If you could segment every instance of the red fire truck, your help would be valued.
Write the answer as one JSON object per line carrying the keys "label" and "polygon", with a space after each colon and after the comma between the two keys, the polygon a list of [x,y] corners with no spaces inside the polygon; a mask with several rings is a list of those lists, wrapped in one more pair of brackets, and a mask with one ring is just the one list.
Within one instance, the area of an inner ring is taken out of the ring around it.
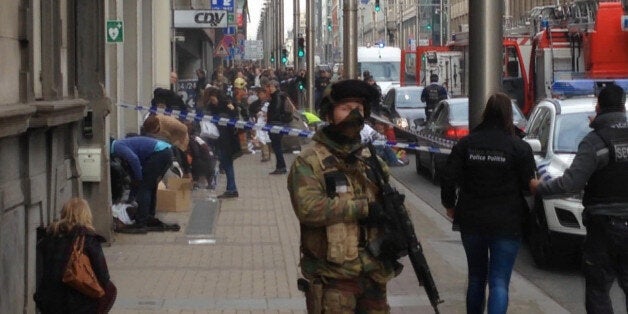
{"label": "red fire truck", "polygon": [[[504,91],[517,101],[523,112],[527,115],[538,101],[545,98],[562,96],[552,92],[552,86],[558,84],[558,91],[570,88],[571,84],[579,84],[578,79],[616,81],[628,78],[628,19],[620,2],[602,2],[598,4],[594,1],[578,1],[568,6],[558,7],[556,11],[560,20],[540,22],[540,31],[532,37],[526,34],[516,35],[505,32],[502,63],[503,67],[502,86]],[[402,51],[401,67],[404,71],[399,83],[403,85],[426,85],[430,83],[425,79],[432,73],[439,74],[440,83],[448,84],[453,96],[468,96],[468,59],[469,53],[468,34],[457,34],[452,43],[447,46],[420,46],[414,51]],[[460,84],[460,88],[456,90],[456,84]],[[442,61],[446,59],[451,61],[449,63]]]}

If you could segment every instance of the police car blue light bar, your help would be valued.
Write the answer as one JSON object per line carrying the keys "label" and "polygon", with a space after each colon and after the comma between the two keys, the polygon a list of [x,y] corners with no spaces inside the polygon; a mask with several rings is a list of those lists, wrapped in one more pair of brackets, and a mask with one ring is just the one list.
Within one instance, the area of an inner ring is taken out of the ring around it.
{"label": "police car blue light bar", "polygon": [[596,95],[596,91],[602,88],[605,84],[614,83],[628,92],[628,79],[578,79],[576,80],[558,80],[553,83],[551,88],[551,92],[554,97],[568,97],[579,96]]}

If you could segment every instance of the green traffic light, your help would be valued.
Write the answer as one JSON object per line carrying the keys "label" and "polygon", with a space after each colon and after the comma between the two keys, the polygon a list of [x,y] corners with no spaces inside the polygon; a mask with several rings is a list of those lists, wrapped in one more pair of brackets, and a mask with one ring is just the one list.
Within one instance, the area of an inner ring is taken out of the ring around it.
{"label": "green traffic light", "polygon": [[376,6],[375,7],[375,11],[378,12],[380,11],[380,6],[378,5]]}
{"label": "green traffic light", "polygon": [[299,83],[299,87],[298,85],[299,90],[303,90],[304,89],[304,85],[301,83]]}
{"label": "green traffic light", "polygon": [[304,57],[305,53],[304,51],[300,49],[299,51],[298,49],[298,57]]}
{"label": "green traffic light", "polygon": [[285,64],[287,63],[288,59],[286,57],[282,57],[281,62]]}

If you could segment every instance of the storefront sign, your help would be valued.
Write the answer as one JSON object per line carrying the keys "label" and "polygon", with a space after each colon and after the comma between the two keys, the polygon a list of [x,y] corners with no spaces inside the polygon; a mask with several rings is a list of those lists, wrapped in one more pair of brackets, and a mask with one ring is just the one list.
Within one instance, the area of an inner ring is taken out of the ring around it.
{"label": "storefront sign", "polygon": [[174,24],[175,28],[224,28],[228,26],[227,21],[227,11],[207,10],[175,10],[174,17]]}

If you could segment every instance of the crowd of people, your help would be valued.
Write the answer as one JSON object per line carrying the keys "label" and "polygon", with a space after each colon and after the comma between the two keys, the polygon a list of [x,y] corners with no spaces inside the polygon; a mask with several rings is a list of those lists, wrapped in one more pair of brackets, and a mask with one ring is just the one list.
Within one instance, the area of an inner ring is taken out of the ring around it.
{"label": "crowd of people", "polygon": [[[373,151],[382,158],[374,160],[381,165],[398,166],[406,163],[392,147],[380,144],[367,151],[364,144],[392,140],[389,124],[375,119],[372,127],[366,123],[372,107],[381,100],[381,93],[369,76],[362,80],[353,79],[330,82],[319,97],[319,114],[328,123],[313,136],[314,143],[302,152],[289,169],[283,157],[281,135],[260,130],[250,133],[230,125],[203,125],[203,121],[187,121],[151,112],[146,116],[140,133],[109,141],[112,164],[112,195],[114,203],[129,203],[128,217],[131,221],[115,231],[142,235],[150,231],[179,230],[179,225],[162,222],[155,215],[157,185],[173,167],[194,181],[194,188],[215,188],[216,175],[222,171],[226,177],[225,191],[217,198],[239,198],[235,177],[234,160],[245,154],[251,141],[257,143],[263,153],[260,162],[268,162],[273,151],[276,161],[272,175],[288,174],[288,192],[301,229],[301,271],[307,283],[306,296],[308,311],[355,312],[389,312],[386,283],[401,272],[400,254],[385,255],[368,244],[385,234],[390,234],[391,218],[385,209],[381,186],[373,182],[374,170],[382,177],[389,177],[388,167],[374,167],[370,155]],[[532,150],[514,131],[510,96],[500,93],[491,94],[484,110],[482,123],[454,145],[442,175],[441,201],[460,233],[468,264],[466,303],[467,313],[507,313],[510,278],[522,240],[525,211],[524,191],[545,195],[583,191],[584,219],[587,230],[583,256],[586,285],[586,310],[592,313],[612,313],[609,290],[616,277],[626,293],[628,261],[628,190],[620,181],[627,174],[628,125],[625,110],[626,95],[621,87],[610,84],[599,93],[595,116],[591,121],[592,132],[583,139],[572,165],[561,177],[540,183],[534,176],[535,166]],[[101,244],[105,239],[95,233],[89,204],[82,198],[72,198],[64,205],[59,219],[46,228],[37,245],[42,274],[38,280],[35,301],[41,313],[107,313],[115,300],[116,288],[110,279]],[[207,81],[204,70],[197,71],[202,88],[194,109],[201,114],[251,121],[258,124],[289,125],[300,105],[281,87],[300,81],[301,73],[283,80],[269,70],[235,71],[232,81],[218,68]],[[77,244],[90,261],[97,283],[104,292],[97,298],[89,297],[63,283],[68,254]],[[186,106],[173,90],[155,89],[152,105],[169,109]],[[401,251],[389,238],[381,238],[386,249]],[[440,97],[435,87],[433,97]]]}

